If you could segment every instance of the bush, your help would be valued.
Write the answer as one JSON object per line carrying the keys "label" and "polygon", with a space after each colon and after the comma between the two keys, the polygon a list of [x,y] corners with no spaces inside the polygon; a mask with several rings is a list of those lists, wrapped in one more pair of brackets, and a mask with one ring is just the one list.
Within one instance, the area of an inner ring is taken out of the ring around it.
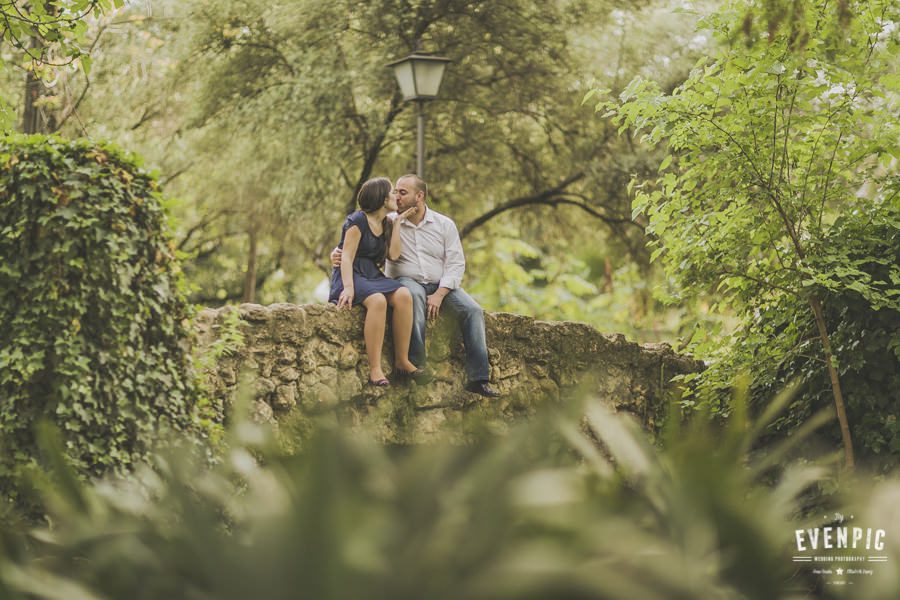
{"label": "bush", "polygon": [[195,392],[186,350],[188,306],[179,288],[179,273],[156,180],[140,168],[137,160],[108,145],[40,136],[0,137],[0,285],[0,490],[7,492],[15,470],[37,462],[33,429],[36,422],[46,419],[54,423],[62,434],[66,455],[80,474],[95,475],[110,471],[124,471],[147,454],[161,427],[179,430],[188,426]]}
{"label": "bush", "polygon": [[[761,461],[745,453],[765,422],[749,423],[740,409],[724,431],[699,418],[680,431],[673,422],[659,452],[627,417],[608,413],[597,400],[588,403],[583,421],[551,414],[517,425],[505,436],[485,436],[468,445],[422,445],[394,451],[334,426],[319,428],[298,455],[284,456],[264,428],[233,419],[229,451],[212,470],[183,452],[159,458],[154,470],[142,468],[130,479],[86,486],[61,473],[56,488],[45,489],[54,525],[24,532],[0,525],[0,597],[13,599],[104,598],[222,600],[253,598],[482,599],[767,599],[812,597],[893,598],[896,588],[896,510],[900,482],[891,479],[876,486],[846,482],[871,496],[832,506],[856,517],[855,525],[888,527],[890,562],[842,589],[792,561],[794,529],[821,526],[824,506],[809,507],[804,490],[827,477],[827,470],[808,466],[777,467],[788,446],[802,442],[802,434],[774,448]],[[768,420],[790,399],[786,394],[767,409]],[[59,456],[50,437],[42,437],[49,456]]]}
{"label": "bush", "polygon": [[[900,385],[900,292],[897,288],[900,277],[900,214],[896,208],[886,207],[863,223],[838,220],[830,237],[810,255],[808,260],[829,276],[817,281],[822,290],[825,321],[828,328],[845,399],[850,427],[858,460],[869,468],[889,473],[900,464],[900,424],[898,420],[897,390]],[[716,412],[728,413],[729,407],[721,402],[738,373],[752,373],[751,390],[754,407],[760,411],[772,396],[792,383],[800,383],[800,392],[782,417],[772,422],[771,435],[761,440],[764,444],[794,433],[811,415],[833,403],[828,373],[822,368],[823,357],[812,314],[803,312],[803,299],[786,296],[761,308],[760,313],[746,320],[723,349],[721,358],[701,376],[697,375],[699,401]],[[821,430],[818,439],[824,447],[839,447],[841,439],[837,422]],[[845,257],[835,260],[830,252],[835,248],[841,248]],[[865,285],[856,285],[853,280],[861,280]]]}

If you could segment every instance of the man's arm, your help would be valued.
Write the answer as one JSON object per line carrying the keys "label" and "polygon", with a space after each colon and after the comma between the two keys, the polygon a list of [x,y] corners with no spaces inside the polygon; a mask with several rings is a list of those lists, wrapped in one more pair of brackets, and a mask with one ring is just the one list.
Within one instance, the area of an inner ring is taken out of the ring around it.
{"label": "man's arm", "polygon": [[466,263],[462,245],[456,224],[448,218],[444,225],[444,243],[445,247],[443,269],[443,273],[439,283],[440,288],[446,288],[448,292],[461,286]]}
{"label": "man's arm", "polygon": [[427,309],[428,317],[432,319],[437,317],[444,297],[454,289],[460,287],[465,270],[465,258],[457,227],[453,221],[448,219],[444,225],[444,254],[443,271],[438,290],[427,298]]}

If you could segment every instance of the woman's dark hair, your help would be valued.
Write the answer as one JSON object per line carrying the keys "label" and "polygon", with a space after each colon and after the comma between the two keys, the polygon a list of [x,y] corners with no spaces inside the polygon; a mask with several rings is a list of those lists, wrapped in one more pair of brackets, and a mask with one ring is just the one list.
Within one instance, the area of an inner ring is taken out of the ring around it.
{"label": "woman's dark hair", "polygon": [[392,182],[388,179],[384,177],[379,177],[368,180],[363,183],[357,196],[357,202],[361,210],[368,213],[376,211],[383,206],[392,189]]}

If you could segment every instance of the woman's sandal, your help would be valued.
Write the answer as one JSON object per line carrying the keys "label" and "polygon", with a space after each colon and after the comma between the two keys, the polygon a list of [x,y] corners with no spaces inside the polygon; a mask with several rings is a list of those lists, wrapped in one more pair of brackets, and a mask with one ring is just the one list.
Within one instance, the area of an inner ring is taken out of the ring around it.
{"label": "woman's sandal", "polygon": [[370,379],[368,381],[368,386],[379,387],[386,387],[390,386],[390,381],[385,378],[381,378],[381,379],[374,381]]}

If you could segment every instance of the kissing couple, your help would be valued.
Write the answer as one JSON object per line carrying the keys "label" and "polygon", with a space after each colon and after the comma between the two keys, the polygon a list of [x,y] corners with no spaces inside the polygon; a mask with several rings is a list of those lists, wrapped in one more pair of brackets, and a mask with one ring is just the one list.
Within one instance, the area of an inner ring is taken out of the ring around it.
{"label": "kissing couple", "polygon": [[465,269],[465,258],[457,227],[453,220],[427,206],[427,184],[415,174],[401,176],[394,185],[385,177],[372,178],[362,185],[357,196],[359,210],[350,214],[343,225],[340,243],[331,254],[333,268],[329,300],[343,310],[362,304],[366,311],[364,335],[369,367],[369,385],[383,387],[391,385],[381,367],[381,355],[389,306],[393,309],[392,328],[394,343],[394,380],[411,379],[423,385],[432,378],[426,370],[426,320],[435,320],[445,305],[458,318],[465,348],[466,390],[487,397],[500,396],[489,385],[490,368],[487,350],[483,308],[460,287]]}

